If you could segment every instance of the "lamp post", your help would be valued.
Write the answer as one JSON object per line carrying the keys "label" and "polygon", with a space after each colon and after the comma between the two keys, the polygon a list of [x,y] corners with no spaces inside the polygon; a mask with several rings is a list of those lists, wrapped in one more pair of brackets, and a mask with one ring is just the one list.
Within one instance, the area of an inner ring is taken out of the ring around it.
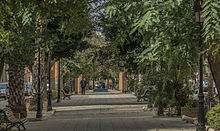
{"label": "lamp post", "polygon": [[[153,87],[152,89],[153,83],[151,81],[151,84],[149,88],[149,95],[148,104],[148,108],[152,108],[152,91]],[[151,72],[154,72],[153,71],[153,62],[151,62]],[[153,73],[151,73],[151,74],[152,74]]]}
{"label": "lamp post", "polygon": [[40,63],[41,65],[40,60],[40,46],[38,49],[38,89],[37,96],[38,94],[37,101],[37,111],[36,118],[42,118],[42,108],[41,105],[42,107],[41,102],[41,96],[40,81]]}
{"label": "lamp post", "polygon": [[200,17],[202,16],[201,15],[202,7],[201,9],[202,0],[197,0],[197,2],[195,8],[196,22],[198,22],[200,26],[200,41],[199,39],[200,45],[200,80],[199,93],[198,98],[199,96],[199,105],[198,120],[198,124],[197,131],[205,131],[205,119],[204,106],[204,102],[203,85],[203,57],[202,52],[203,48],[202,45],[202,28],[204,19]]}
{"label": "lamp post", "polygon": [[52,94],[51,87],[51,81],[50,77],[51,71],[51,63],[50,56],[48,53],[48,57],[49,63],[48,62],[49,66],[48,77],[48,92],[47,90],[48,98],[48,102],[47,111],[51,111],[52,109],[52,105],[51,98]]}
{"label": "lamp post", "polygon": [[60,99],[60,58],[59,60],[59,64],[58,69],[59,67],[58,72],[58,91],[57,102],[58,104],[61,100]]}
{"label": "lamp post", "polygon": [[128,88],[128,70],[126,73],[126,91],[128,92],[129,91]]}
{"label": "lamp post", "polygon": [[72,77],[70,77],[70,91],[72,94],[73,91],[73,87],[72,89],[73,84]]}
{"label": "lamp post", "polygon": [[88,88],[90,91],[90,76],[87,77],[88,84]]}
{"label": "lamp post", "polygon": [[115,78],[112,78],[112,87],[111,87],[113,91],[115,84]]}
{"label": "lamp post", "polygon": [[148,108],[152,108],[152,86],[150,86],[149,89],[149,95],[148,104]]}

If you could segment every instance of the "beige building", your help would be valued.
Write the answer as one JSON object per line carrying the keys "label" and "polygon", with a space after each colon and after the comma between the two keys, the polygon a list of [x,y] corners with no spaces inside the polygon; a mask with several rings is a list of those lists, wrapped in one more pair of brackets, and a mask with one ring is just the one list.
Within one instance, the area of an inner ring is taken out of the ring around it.
{"label": "beige building", "polygon": [[[51,71],[51,87],[54,89],[56,89],[58,84],[58,74],[59,62],[57,62],[52,66]],[[0,76],[0,82],[8,82],[9,78],[8,71],[7,72],[8,68],[8,66],[6,63],[3,70],[2,76]],[[27,83],[32,82],[32,75],[29,69],[26,66],[25,70],[24,83]],[[62,81],[62,77],[61,79],[61,89],[63,84]]]}

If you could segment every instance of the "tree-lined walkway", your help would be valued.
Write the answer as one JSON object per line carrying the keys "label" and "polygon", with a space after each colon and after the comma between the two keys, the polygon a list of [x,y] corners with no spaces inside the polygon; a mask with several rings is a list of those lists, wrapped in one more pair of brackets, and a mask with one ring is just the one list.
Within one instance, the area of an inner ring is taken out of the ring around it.
{"label": "tree-lined walkway", "polygon": [[161,131],[163,130],[172,131],[184,130],[189,131],[193,131],[195,130],[193,125],[185,123],[178,118],[152,118],[152,112],[145,112],[141,109],[147,103],[137,103],[134,95],[128,94],[121,94],[116,91],[112,91],[108,93],[95,93],[87,92],[87,95],[73,95],[70,100],[67,99],[62,101],[61,103],[56,103],[54,109],[56,109],[56,113],[47,120],[41,121],[29,122],[27,125],[28,131],[141,131],[150,131],[157,130]]}

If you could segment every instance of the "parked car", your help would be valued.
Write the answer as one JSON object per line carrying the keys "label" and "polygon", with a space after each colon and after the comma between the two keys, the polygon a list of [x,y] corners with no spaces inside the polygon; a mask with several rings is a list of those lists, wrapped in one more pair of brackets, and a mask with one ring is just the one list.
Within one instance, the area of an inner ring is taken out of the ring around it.
{"label": "parked car", "polygon": [[8,83],[6,82],[4,83],[0,83],[0,98],[4,98],[6,100],[8,97],[8,88],[7,90],[8,86]]}
{"label": "parked car", "polygon": [[25,96],[30,96],[31,95],[31,91],[32,83],[30,82],[28,83],[26,83],[25,86]]}
{"label": "parked car", "polygon": [[95,83],[95,87],[98,88],[105,88],[105,83],[101,81],[99,81]]}

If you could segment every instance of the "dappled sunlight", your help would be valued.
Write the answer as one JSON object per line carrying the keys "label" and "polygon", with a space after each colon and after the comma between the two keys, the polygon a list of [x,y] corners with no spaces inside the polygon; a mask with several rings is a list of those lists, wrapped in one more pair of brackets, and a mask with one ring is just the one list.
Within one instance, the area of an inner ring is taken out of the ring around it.
{"label": "dappled sunlight", "polygon": [[[144,104],[142,105],[96,105],[80,106],[68,106],[58,107],[54,107],[54,108],[57,112],[60,111],[73,111],[82,110],[80,111],[87,110],[96,110],[107,109],[116,110],[114,111],[119,110],[130,110],[130,109],[135,110],[139,109],[143,110],[142,109],[141,107],[145,105]],[[127,109],[128,107],[129,109]]]}

